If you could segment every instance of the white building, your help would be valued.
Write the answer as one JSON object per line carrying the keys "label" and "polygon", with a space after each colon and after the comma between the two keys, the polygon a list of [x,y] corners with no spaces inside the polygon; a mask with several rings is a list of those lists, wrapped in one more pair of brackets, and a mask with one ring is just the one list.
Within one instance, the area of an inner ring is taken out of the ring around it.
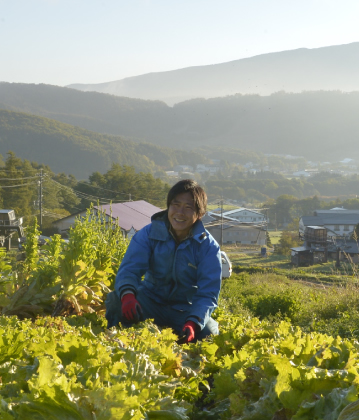
{"label": "white building", "polygon": [[300,171],[294,172],[293,173],[292,175],[296,177],[310,177],[311,175],[308,171],[304,170]]}
{"label": "white building", "polygon": [[199,173],[207,172],[211,173],[215,173],[219,171],[220,171],[220,166],[214,164],[214,165],[197,164],[196,167],[196,172]]}
{"label": "white building", "polygon": [[266,220],[265,215],[257,211],[252,210],[244,208],[238,208],[238,209],[227,211],[223,213],[223,216],[229,218],[234,219],[242,223],[252,223],[256,224],[265,222]]}
{"label": "white building", "polygon": [[345,237],[349,238],[352,234],[356,226],[359,222],[359,210],[349,210],[341,208],[334,208],[329,210],[316,210],[313,216],[302,216],[299,222],[299,230],[300,234],[304,235],[305,227],[310,226],[321,226],[326,228],[328,237]]}

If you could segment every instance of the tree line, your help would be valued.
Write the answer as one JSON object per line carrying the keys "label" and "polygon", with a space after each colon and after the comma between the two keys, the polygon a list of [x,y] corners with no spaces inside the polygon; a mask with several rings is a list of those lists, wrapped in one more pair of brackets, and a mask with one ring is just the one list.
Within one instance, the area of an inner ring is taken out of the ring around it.
{"label": "tree line", "polygon": [[[113,163],[106,173],[93,172],[86,181],[78,180],[74,176],[63,173],[55,174],[49,166],[21,159],[10,151],[5,159],[0,157],[0,206],[4,209],[14,209],[17,217],[24,217],[25,226],[35,216],[39,216],[41,200],[44,229],[50,229],[53,221],[88,208],[92,204],[106,204],[118,202],[145,200],[161,208],[166,207],[166,196],[170,187],[175,181],[166,182],[148,172],[139,172],[132,166]],[[280,229],[302,216],[313,214],[313,210],[344,206],[348,209],[359,209],[359,200],[356,196],[359,184],[359,175],[347,177],[329,174],[320,174],[308,179],[287,179],[279,174],[261,172],[261,173],[244,175],[239,173],[228,178],[222,174],[211,176],[203,185],[211,202],[219,198],[232,201],[239,200],[235,205],[247,207],[254,205],[266,213],[270,228]],[[330,192],[331,198],[326,196]],[[40,187],[42,193],[40,198]]]}
{"label": "tree line", "polygon": [[15,210],[16,218],[23,217],[25,227],[36,217],[40,219],[40,203],[42,216],[42,233],[47,234],[54,233],[52,227],[53,221],[89,208],[91,204],[104,204],[127,201],[145,200],[161,208],[165,207],[167,193],[170,185],[149,173],[137,172],[134,167],[114,163],[106,173],[93,172],[87,181],[78,181],[74,176],[63,173],[55,174],[49,166],[22,159],[16,156],[14,152],[9,151],[5,160],[0,158],[0,208]]}
{"label": "tree line", "polygon": [[359,175],[355,174],[347,176],[329,172],[321,172],[308,178],[287,178],[280,174],[272,172],[264,171],[258,172],[254,174],[232,171],[231,175],[227,176],[223,173],[212,175],[206,182],[206,189],[209,197],[213,200],[219,197],[235,200],[242,204],[249,203],[269,203],[274,200],[283,195],[293,197],[297,200],[305,200],[311,197],[320,197],[324,202],[338,199],[340,202],[349,198],[355,198],[358,193],[359,185]]}

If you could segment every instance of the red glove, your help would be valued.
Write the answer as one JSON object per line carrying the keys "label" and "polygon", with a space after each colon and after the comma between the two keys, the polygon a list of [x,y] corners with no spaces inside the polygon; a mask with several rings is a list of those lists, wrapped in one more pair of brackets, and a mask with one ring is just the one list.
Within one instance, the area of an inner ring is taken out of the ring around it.
{"label": "red glove", "polygon": [[136,299],[134,294],[132,293],[128,293],[123,296],[121,300],[122,306],[122,314],[127,320],[131,322],[138,323],[141,319],[143,315],[142,309],[139,303]]}
{"label": "red glove", "polygon": [[192,341],[195,337],[195,332],[198,327],[198,325],[192,321],[187,321],[184,325],[183,329],[182,330],[186,335],[185,343],[188,343]]}

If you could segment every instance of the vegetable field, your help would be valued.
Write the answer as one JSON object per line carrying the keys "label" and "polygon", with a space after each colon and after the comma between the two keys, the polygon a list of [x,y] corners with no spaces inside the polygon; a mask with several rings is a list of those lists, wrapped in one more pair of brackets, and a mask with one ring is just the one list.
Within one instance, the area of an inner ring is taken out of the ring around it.
{"label": "vegetable field", "polygon": [[[268,322],[232,316],[220,311],[217,318],[220,322],[221,334],[210,340],[180,347],[176,343],[176,336],[168,329],[160,330],[148,321],[134,328],[105,330],[101,318],[93,317],[92,324],[86,317],[54,318],[49,317],[20,321],[15,317],[0,318],[1,338],[0,354],[1,394],[0,417],[6,419],[184,419],[329,419],[337,419],[343,409],[357,400],[359,343],[314,333],[307,334],[285,322],[275,325]],[[342,415],[340,419],[356,419]]]}
{"label": "vegetable field", "polygon": [[[176,344],[177,336],[169,329],[160,329],[149,320],[128,329],[119,327],[107,330],[104,315],[104,301],[109,290],[113,288],[114,277],[127,245],[120,232],[106,227],[105,219],[93,220],[89,216],[76,224],[66,244],[56,235],[39,253],[36,238],[38,233],[36,224],[28,231],[24,261],[14,261],[3,251],[0,256],[0,302],[2,310],[0,321],[0,419],[68,420],[153,419],[183,420],[212,419],[243,420],[353,420],[359,418],[358,394],[359,388],[359,345],[355,331],[350,334],[327,334],[324,327],[312,323],[311,313],[324,317],[326,304],[330,303],[331,316],[350,316],[349,308],[354,309],[357,302],[344,293],[347,306],[339,298],[340,293],[320,295],[303,288],[291,289],[291,280],[283,276],[274,278],[262,273],[235,274],[224,286],[220,306],[214,314],[220,326],[220,334],[203,341],[183,346]],[[356,283],[352,280],[350,292],[355,291]],[[304,300],[312,302],[312,306],[304,306]]]}

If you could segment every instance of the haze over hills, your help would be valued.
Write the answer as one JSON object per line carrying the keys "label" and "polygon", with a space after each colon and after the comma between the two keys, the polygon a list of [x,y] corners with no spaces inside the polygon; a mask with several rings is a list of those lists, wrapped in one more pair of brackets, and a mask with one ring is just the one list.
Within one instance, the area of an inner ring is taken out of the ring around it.
{"label": "haze over hills", "polygon": [[[357,146],[359,135],[359,92],[344,93],[339,91],[326,92],[278,93],[269,96],[249,95],[239,95],[210,99],[197,99],[183,102],[171,107],[160,101],[148,101],[121,97],[93,92],[83,92],[72,89],[46,85],[34,85],[2,83],[0,87],[0,108],[39,115],[99,133],[116,135],[140,142],[147,142],[160,146],[189,152],[194,149],[205,146],[224,147],[245,150],[252,150],[264,153],[300,155],[309,160],[330,161],[337,162],[348,157],[359,159],[359,150]],[[177,163],[189,164],[188,160]]]}
{"label": "haze over hills", "polygon": [[359,91],[359,41],[349,44],[309,49],[304,48],[255,56],[225,63],[185,68],[171,71],[151,73],[109,82],[97,84],[87,84],[75,83],[67,86],[72,88],[84,91],[93,91],[128,97],[163,101],[170,105],[190,99],[197,98],[211,98],[237,94],[251,94],[268,95],[280,91],[299,93],[303,91],[332,90],[339,90],[344,92]]}
{"label": "haze over hills", "polygon": [[113,163],[135,167],[138,171],[153,172],[179,164],[184,161],[190,164],[205,163],[207,159],[196,153],[164,148],[149,144],[128,141],[119,136],[113,136],[100,134],[49,119],[28,114],[4,110],[0,110],[0,153],[5,159],[7,153],[11,150],[20,158],[25,159],[47,165],[56,173],[63,172],[74,175],[77,179],[86,179],[94,172],[106,173]]}

